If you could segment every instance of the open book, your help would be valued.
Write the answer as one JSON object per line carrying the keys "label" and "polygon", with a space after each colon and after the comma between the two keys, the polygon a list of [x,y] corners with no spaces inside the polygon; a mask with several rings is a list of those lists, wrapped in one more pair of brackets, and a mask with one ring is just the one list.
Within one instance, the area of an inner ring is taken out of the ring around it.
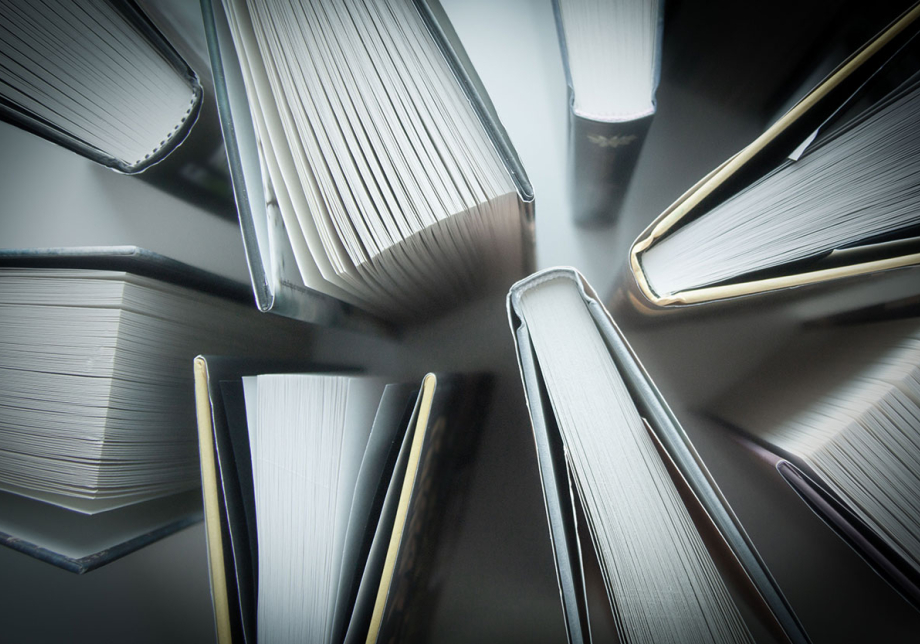
{"label": "open book", "polygon": [[[569,641],[586,643],[605,621],[622,642],[693,641],[707,642],[808,641],[797,620],[692,445],[595,294],[574,269],[546,269],[516,284],[509,294],[509,313],[532,422]],[[601,579],[602,599],[591,604],[591,578]]]}
{"label": "open book", "polygon": [[390,320],[407,321],[433,313],[491,288],[504,288],[533,265],[532,189],[445,15],[435,1],[335,2],[308,0],[270,5],[242,0],[204,2],[204,13],[221,116],[254,286],[260,308],[310,320],[318,316],[315,303],[335,300]]}
{"label": "open book", "polygon": [[387,384],[379,378],[323,372],[255,374],[269,364],[218,357],[198,357],[195,364],[201,462],[212,591],[219,642],[292,641],[355,642],[424,641],[437,596],[438,557],[450,543],[448,520],[462,510],[463,491],[489,390],[488,378],[428,374],[419,385]]}
{"label": "open book", "polygon": [[614,222],[619,212],[656,108],[655,93],[659,79],[664,0],[553,0],[554,8],[569,95],[569,190],[575,219],[578,224],[595,225]]}
{"label": "open book", "polygon": [[[624,289],[635,309],[652,312],[757,295],[769,302],[821,289],[828,292],[872,280],[875,298],[891,299],[916,293],[917,275],[913,268],[920,263],[920,197],[915,176],[920,169],[920,82],[914,62],[920,47],[920,6],[914,7],[851,57],[755,141],[686,192],[637,239],[630,252],[630,275]],[[840,307],[852,307],[874,302],[841,295]]]}

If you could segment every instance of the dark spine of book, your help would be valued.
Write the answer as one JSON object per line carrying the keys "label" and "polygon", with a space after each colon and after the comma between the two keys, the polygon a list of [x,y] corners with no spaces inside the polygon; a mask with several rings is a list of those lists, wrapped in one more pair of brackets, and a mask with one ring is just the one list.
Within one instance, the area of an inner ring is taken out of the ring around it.
{"label": "dark spine of book", "polygon": [[651,122],[653,115],[630,121],[614,122],[603,122],[582,117],[570,110],[568,138],[569,170],[568,184],[575,222],[579,225],[592,226],[611,224],[617,219]]}
{"label": "dark spine of book", "polygon": [[[574,220],[577,225],[586,227],[610,225],[616,221],[655,112],[636,119],[620,121],[603,121],[579,115],[575,110],[575,96],[559,0],[553,0],[552,4],[567,87],[567,105],[569,113],[568,132],[568,189]],[[663,29],[664,0],[658,0],[658,23],[653,87],[657,88],[660,72],[661,48]]]}

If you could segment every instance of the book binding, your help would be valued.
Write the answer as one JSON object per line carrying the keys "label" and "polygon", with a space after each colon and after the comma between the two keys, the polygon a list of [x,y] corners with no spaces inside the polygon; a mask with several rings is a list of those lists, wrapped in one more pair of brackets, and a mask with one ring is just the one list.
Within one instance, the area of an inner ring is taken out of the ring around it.
{"label": "book binding", "polygon": [[604,120],[578,114],[575,108],[575,96],[559,0],[553,0],[552,4],[567,87],[568,125],[568,174],[567,181],[575,222],[582,226],[601,226],[611,224],[617,220],[627,191],[654,116],[656,103],[654,95],[660,80],[661,54],[663,30],[664,0],[658,0],[658,26],[656,36],[652,106],[652,113],[638,118],[626,120]]}
{"label": "book binding", "polygon": [[[915,243],[878,244],[864,250],[846,249],[835,251],[822,263],[810,263],[769,271],[730,282],[673,293],[658,293],[650,286],[642,267],[642,254],[658,240],[685,223],[694,219],[762,176],[791,155],[851,99],[856,92],[909,41],[920,32],[920,5],[915,5],[840,65],[816,87],[752,143],[709,173],[682,195],[645,229],[629,249],[629,271],[620,281],[619,292],[632,308],[643,314],[667,310],[685,309],[699,304],[730,301],[757,295],[787,293],[793,289],[818,285],[824,288],[831,283],[847,284],[866,279],[878,280],[920,265],[920,254]],[[915,274],[907,277],[916,282]]]}
{"label": "book binding", "polygon": [[580,273],[570,268],[554,268],[541,271],[514,285],[508,295],[507,306],[535,440],[542,484],[569,642],[590,642],[587,607],[584,601],[584,574],[577,532],[571,520],[575,513],[573,496],[553,412],[542,381],[525,320],[520,315],[520,296],[523,291],[541,281],[563,277],[576,283],[583,299],[641,415],[646,421],[651,431],[719,533],[768,611],[771,619],[789,642],[803,643],[810,642],[801,625],[760,556],[682,428],[620,331]]}

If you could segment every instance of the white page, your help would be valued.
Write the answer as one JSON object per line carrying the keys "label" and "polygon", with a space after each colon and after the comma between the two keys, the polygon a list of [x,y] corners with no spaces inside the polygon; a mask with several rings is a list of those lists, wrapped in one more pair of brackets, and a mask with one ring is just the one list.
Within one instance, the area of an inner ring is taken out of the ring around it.
{"label": "white page", "polygon": [[[383,378],[350,378],[348,389],[348,400],[345,415],[345,432],[343,440],[336,506],[335,526],[333,540],[332,567],[333,571],[342,571],[342,561],[345,544],[346,532],[354,498],[356,480],[364,457],[373,423],[386,382]],[[330,601],[327,637],[331,636],[335,606],[335,601]],[[339,594],[338,590],[342,583],[342,573],[339,572],[334,588],[330,589],[330,597],[334,600]]]}

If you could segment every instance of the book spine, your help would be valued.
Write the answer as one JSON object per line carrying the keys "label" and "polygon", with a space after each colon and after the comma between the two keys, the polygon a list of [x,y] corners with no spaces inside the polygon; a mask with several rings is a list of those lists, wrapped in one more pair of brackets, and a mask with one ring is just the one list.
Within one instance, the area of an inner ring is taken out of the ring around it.
{"label": "book spine", "polygon": [[[559,0],[552,0],[552,4],[567,88],[567,98],[569,114],[568,133],[568,182],[571,207],[576,224],[585,227],[610,225],[617,220],[630,181],[654,114],[630,121],[607,122],[590,119],[577,115],[574,109],[574,88],[568,62],[568,52]],[[653,93],[657,90],[660,77],[664,8],[664,0],[659,0],[655,51]]]}
{"label": "book spine", "polygon": [[576,224],[584,226],[597,226],[611,224],[617,220],[632,176],[651,123],[653,115],[630,121],[616,122],[602,122],[580,117],[570,110],[569,129],[569,187],[571,204]]}

